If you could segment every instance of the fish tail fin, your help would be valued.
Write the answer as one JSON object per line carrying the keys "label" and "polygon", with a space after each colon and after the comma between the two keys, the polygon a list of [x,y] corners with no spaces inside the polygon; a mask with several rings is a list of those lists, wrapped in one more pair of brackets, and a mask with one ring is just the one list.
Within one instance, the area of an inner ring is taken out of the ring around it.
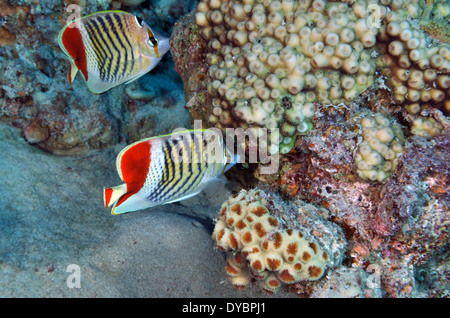
{"label": "fish tail fin", "polygon": [[127,193],[127,188],[126,184],[123,184],[118,186],[109,188],[104,188],[103,192],[103,196],[105,207],[108,208],[120,199],[123,195]]}
{"label": "fish tail fin", "polygon": [[73,79],[74,80],[76,75],[78,71],[78,69],[74,62],[72,61],[70,61],[68,76],[69,82],[72,86]]}

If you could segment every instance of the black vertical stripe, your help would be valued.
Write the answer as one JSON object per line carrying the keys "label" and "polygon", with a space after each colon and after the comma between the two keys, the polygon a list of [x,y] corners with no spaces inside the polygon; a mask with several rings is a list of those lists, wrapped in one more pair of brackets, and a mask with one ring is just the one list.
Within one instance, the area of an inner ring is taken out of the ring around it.
{"label": "black vertical stripe", "polygon": [[[173,166],[173,162],[171,158],[172,147],[171,143],[167,140],[166,139],[163,143],[164,155],[164,164],[170,166],[171,169],[167,169],[169,173],[167,175],[167,177],[161,180],[164,183],[168,182],[169,178],[173,178],[173,173],[174,171]],[[172,173],[171,175],[170,173],[171,171]]]}
{"label": "black vertical stripe", "polygon": [[[160,194],[164,187],[171,182],[172,182],[175,177],[175,168],[173,164],[173,162],[171,158],[172,146],[169,139],[162,142],[162,148],[164,152],[164,156],[163,169],[168,172],[158,183],[156,190],[157,188],[157,190],[150,194],[150,198],[148,198],[152,201],[156,201],[160,200]],[[170,166],[173,169],[169,169]]]}
{"label": "black vertical stripe", "polygon": [[[198,184],[203,176],[204,176],[208,166],[207,162],[205,162],[203,167],[203,159],[202,154],[204,149],[200,147],[204,144],[200,141],[204,138],[195,138],[195,134],[191,132],[191,139],[185,143],[185,151],[187,154],[187,149],[190,149],[192,153],[187,164],[187,169],[183,170],[185,176],[188,174],[186,178],[183,183],[176,184],[172,189],[166,189],[167,194],[166,195],[165,200],[173,199],[174,196],[181,197],[193,192],[194,189],[197,188]],[[194,173],[193,169],[194,161],[193,153],[195,153],[197,162],[195,164],[197,167],[197,171]],[[192,147],[191,142],[194,143]],[[182,173],[180,181],[183,175]],[[186,185],[190,185],[187,188]]]}
{"label": "black vertical stripe", "polygon": [[[196,159],[200,162],[196,163],[198,172],[194,174],[192,167],[194,163],[193,164],[194,159],[191,153],[191,159],[189,163],[188,169],[190,174],[189,176],[178,189],[184,189],[184,191],[179,195],[182,196],[188,193],[194,188],[196,183],[199,178],[200,177],[204,175],[205,170],[202,169],[202,159],[201,154],[202,152],[201,145],[195,143],[195,141],[200,138],[196,138],[192,135],[191,134],[191,138],[193,138],[194,146],[192,150],[192,151],[196,153]],[[189,184],[190,182],[190,186],[188,188],[184,188],[186,184]],[[200,152],[200,157],[199,155],[197,152]],[[207,166],[207,164],[205,164],[205,169]]]}
{"label": "black vertical stripe", "polygon": [[[181,196],[187,191],[181,192],[188,180],[192,177],[193,173],[192,166],[192,160],[189,160],[191,158],[188,158],[188,162],[180,162],[179,166],[180,170],[180,178],[174,186],[174,187],[170,189],[166,189],[165,200],[173,198],[174,194],[179,194],[177,195]],[[188,149],[194,150],[191,148],[192,134],[191,139],[187,140],[183,140],[184,142],[182,149],[183,153],[182,159],[183,158],[187,157]],[[182,184],[179,183],[185,175],[188,175]],[[184,168],[186,164],[187,169]]]}
{"label": "black vertical stripe", "polygon": [[108,56],[108,55],[103,46],[99,40],[95,31],[95,27],[91,24],[91,20],[86,19],[84,22],[84,25],[87,31],[88,31],[90,43],[94,46],[98,64],[99,64],[100,78],[104,80],[105,74],[104,70],[105,68],[105,64],[107,60]]}
{"label": "black vertical stripe", "polygon": [[110,79],[110,71],[113,58],[113,52],[111,52],[111,47],[109,46],[107,41],[106,41],[104,36],[105,32],[102,32],[102,31],[99,25],[98,16],[96,17],[98,18],[93,18],[91,21],[94,30],[97,31],[96,36],[98,35],[100,40],[99,43],[102,47],[104,47],[106,52],[108,53],[108,57],[105,61],[104,68],[104,76],[103,80],[105,80],[109,81]]}
{"label": "black vertical stripe", "polygon": [[[118,76],[118,71],[121,59],[121,51],[118,46],[120,43],[115,40],[114,39],[112,35],[114,34],[115,38],[119,39],[116,31],[115,30],[114,24],[113,20],[109,14],[105,14],[103,18],[107,21],[102,26],[107,30],[107,34],[110,40],[110,42],[113,46],[116,52],[117,52],[116,55],[117,59],[114,65],[114,69],[113,74],[114,79],[117,80]],[[109,28],[106,29],[106,25],[109,25]]]}
{"label": "black vertical stripe", "polygon": [[[135,65],[135,61],[134,50],[129,40],[127,34],[128,36],[129,32],[127,32],[123,34],[125,34],[125,38],[130,47],[131,57],[131,63],[130,68],[127,72],[128,74],[132,74],[134,70]],[[128,28],[128,27],[125,23],[125,28]],[[126,30],[129,31],[128,29]]]}
{"label": "black vertical stripe", "polygon": [[113,17],[119,30],[118,31],[120,32],[116,32],[116,36],[120,44],[123,48],[125,53],[125,57],[123,63],[123,68],[121,74],[119,74],[120,79],[125,77],[128,66],[128,51],[132,52],[132,48],[130,44],[128,43],[128,47],[126,46],[122,40],[120,34],[124,37],[126,41],[124,42],[128,41],[128,40],[126,36],[125,35],[124,28],[122,22],[121,16],[118,15],[120,14],[112,14]]}
{"label": "black vertical stripe", "polygon": [[113,81],[116,77],[117,69],[117,62],[116,60],[114,64],[114,57],[116,56],[118,61],[120,57],[120,52],[116,46],[114,41],[110,32],[111,28],[107,28],[107,24],[109,24],[107,17],[109,17],[108,13],[105,15],[99,15],[97,16],[97,20],[100,25],[100,29],[102,33],[106,37],[108,41],[105,41],[105,46],[108,46],[110,51],[112,54],[110,66],[108,67],[109,81]]}
{"label": "black vertical stripe", "polygon": [[198,153],[196,158],[199,162],[197,164],[199,172],[198,172],[195,177],[193,181],[192,179],[191,187],[195,186],[199,178],[204,176],[205,173],[208,168],[208,158],[205,158],[204,167],[203,164],[203,158],[202,154],[206,151],[206,147],[208,143],[204,138],[204,135],[201,135],[201,138],[197,138],[198,143],[200,144],[197,144],[195,149],[197,149]]}
{"label": "black vertical stripe", "polygon": [[95,33],[89,20],[86,20],[84,24],[89,36],[89,39],[92,45],[96,51],[96,57],[97,55],[99,61],[102,62],[107,58],[107,55],[102,46],[100,45]]}
{"label": "black vertical stripe", "polygon": [[[183,144],[178,140],[173,140],[169,137],[165,142],[169,149],[169,150],[166,154],[166,162],[173,167],[173,173],[171,178],[165,182],[160,182],[155,193],[155,195],[161,202],[170,200],[173,194],[174,190],[178,189],[177,185],[184,175],[185,171],[182,166],[182,161],[176,162],[174,163],[171,156],[174,148],[179,145],[182,152],[182,157],[184,157],[186,150],[187,152],[186,138],[183,138]],[[179,179],[175,181],[176,172],[179,172]],[[188,170],[192,173],[191,167],[188,165]]]}
{"label": "black vertical stripe", "polygon": [[[173,146],[175,146],[175,150],[180,150],[176,146],[180,146],[182,153],[181,157],[181,161],[177,162],[173,162],[171,155],[167,158],[173,168],[173,178],[166,183],[160,187],[159,191],[160,195],[159,196],[161,200],[166,201],[170,198],[172,189],[176,188],[176,186],[183,177],[184,170],[182,166],[183,162],[182,160],[184,156],[184,152],[186,151],[186,147],[185,143],[181,144],[179,140],[175,140],[169,139],[168,142],[169,144],[173,143]],[[175,178],[178,172],[179,176],[177,180]],[[182,142],[186,142],[184,138]],[[171,151],[168,153],[170,154],[173,152]],[[170,184],[171,188],[168,187]],[[179,156],[179,153],[176,154]],[[173,147],[170,148],[173,149]]]}

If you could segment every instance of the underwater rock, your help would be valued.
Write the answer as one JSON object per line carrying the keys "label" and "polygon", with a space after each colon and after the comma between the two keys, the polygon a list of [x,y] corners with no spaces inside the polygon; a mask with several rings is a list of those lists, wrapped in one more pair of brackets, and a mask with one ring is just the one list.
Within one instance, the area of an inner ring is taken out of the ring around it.
{"label": "underwater rock", "polygon": [[[2,5],[6,10],[1,10],[8,22],[3,27],[9,28],[15,37],[15,42],[0,48],[0,63],[5,67],[0,78],[0,119],[22,129],[26,140],[52,153],[78,155],[90,149],[96,149],[113,145],[118,142],[117,120],[106,111],[105,105],[113,103],[118,107],[120,92],[115,92],[116,96],[110,99],[106,96],[97,96],[90,94],[78,78],[71,87],[67,79],[68,65],[58,47],[56,40],[61,27],[69,13],[65,12],[66,7],[55,1],[47,1],[39,5],[24,2],[19,6],[3,0]],[[108,2],[90,3],[86,10],[108,9]]]}
{"label": "underwater rock", "polygon": [[[84,15],[98,11],[110,9],[111,0],[98,1],[44,1],[38,5],[33,2],[21,1],[20,5],[9,1],[2,1],[0,13],[1,24],[0,63],[4,70],[0,76],[0,120],[21,129],[26,140],[40,148],[52,153],[64,155],[81,155],[100,149],[108,148],[123,140],[130,143],[149,136],[168,133],[178,127],[189,127],[190,123],[187,111],[183,108],[184,102],[181,85],[169,58],[165,57],[157,68],[134,83],[144,91],[153,91],[152,99],[133,99],[142,97],[139,89],[132,94],[126,94],[127,85],[121,85],[104,94],[96,95],[90,93],[80,75],[76,77],[71,87],[68,80],[69,64],[58,46],[57,40],[58,34],[69,16],[75,12],[73,8],[66,10],[70,4],[79,5],[80,13]],[[152,26],[172,17],[160,16],[156,22],[151,20],[146,21]],[[147,11],[141,8],[136,11],[144,19],[148,18]],[[181,7],[183,3],[176,2]],[[158,32],[161,28],[157,25]]]}
{"label": "underwater rock", "polygon": [[318,282],[317,286],[313,289],[305,287],[299,295],[305,295],[312,298],[381,298],[383,295],[382,291],[378,282],[372,278],[371,274],[361,269],[350,268],[341,266],[329,274],[326,279]]}
{"label": "underwater rock", "polygon": [[[357,176],[352,162],[353,155],[357,148],[357,133],[338,111],[332,115],[322,116],[321,121],[313,132],[301,141],[289,155],[289,161],[279,170],[284,171],[275,187],[289,198],[298,198],[314,204],[321,204],[331,211],[332,219],[344,229],[349,245],[349,250],[344,265],[365,269],[372,264],[376,264],[382,271],[381,281],[384,293],[390,297],[419,296],[414,277],[414,269],[436,258],[447,248],[450,237],[450,212],[448,208],[450,199],[450,177],[447,163],[450,158],[449,128],[445,128],[442,134],[432,139],[420,136],[410,136],[406,141],[403,152],[398,161],[398,166],[390,178],[380,184],[364,181]],[[423,293],[434,294],[433,290],[423,291]],[[338,145],[338,149],[331,145]]]}
{"label": "underwater rock", "polygon": [[[186,105],[194,119],[202,119],[210,108],[211,100],[206,96],[207,88],[206,78],[209,67],[205,60],[207,49],[206,43],[201,37],[194,22],[194,12],[182,17],[175,25],[170,39],[171,51],[175,65],[175,69],[181,78],[183,83],[185,95]],[[203,107],[194,107],[197,100],[202,102]]]}

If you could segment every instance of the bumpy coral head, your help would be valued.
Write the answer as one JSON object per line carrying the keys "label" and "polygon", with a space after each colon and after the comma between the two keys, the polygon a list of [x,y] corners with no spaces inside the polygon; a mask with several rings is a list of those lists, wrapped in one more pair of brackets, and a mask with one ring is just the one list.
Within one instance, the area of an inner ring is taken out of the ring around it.
{"label": "bumpy coral head", "polygon": [[[407,112],[414,115],[427,108],[436,108],[450,115],[450,46],[447,39],[443,38],[444,42],[438,43],[432,39],[437,33],[444,34],[444,30],[440,31],[438,20],[439,14],[434,8],[440,8],[445,11],[450,9],[448,4],[437,5],[441,1],[435,1],[435,5],[427,5],[423,13],[423,2],[412,0],[408,5],[407,10],[395,6],[393,1],[390,7],[394,9],[383,17],[383,23],[377,36],[381,59],[385,66],[382,72],[388,79],[387,84],[391,88],[394,99],[397,104],[402,105]],[[449,21],[441,22],[444,29],[449,29]],[[437,20],[429,17],[435,16]]]}
{"label": "bumpy coral head", "polygon": [[[220,127],[261,127],[269,129],[280,129],[281,135],[277,142],[293,145],[292,139],[313,128],[311,122],[316,110],[317,103],[327,104],[353,101],[357,96],[374,82],[375,65],[371,58],[371,51],[376,42],[377,29],[368,24],[369,13],[366,1],[357,1],[351,8],[347,3],[329,2],[324,0],[304,1],[285,0],[281,1],[257,0],[203,0],[199,3],[195,16],[195,20],[201,34],[208,44],[207,62],[209,66],[209,81],[208,92],[212,100],[212,108],[209,118],[210,124]],[[380,5],[383,14],[386,10],[385,6]]]}
{"label": "bumpy coral head", "polygon": [[[327,241],[319,242],[313,235],[306,233],[312,229],[286,228],[286,224],[274,213],[279,208],[286,207],[275,199],[269,197],[263,191],[255,189],[248,192],[244,191],[230,197],[222,206],[212,235],[217,247],[222,251],[231,253],[226,265],[226,270],[233,285],[240,289],[245,288],[253,281],[257,281],[262,289],[269,293],[277,292],[284,285],[304,281],[314,281],[323,277],[327,267],[332,267],[340,263],[340,258],[331,246],[338,246],[340,250],[344,250],[340,233],[339,231],[332,231],[322,237],[327,237]],[[319,220],[317,224],[310,220],[309,226],[320,224],[319,227],[326,228],[325,223]]]}

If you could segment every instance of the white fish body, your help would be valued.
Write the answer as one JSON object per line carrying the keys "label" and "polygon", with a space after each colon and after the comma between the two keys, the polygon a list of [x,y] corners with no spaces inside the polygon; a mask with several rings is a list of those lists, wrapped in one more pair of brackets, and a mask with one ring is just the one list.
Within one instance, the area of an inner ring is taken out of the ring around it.
{"label": "white fish body", "polygon": [[165,53],[169,52],[169,39],[155,32],[141,19],[129,13],[121,11],[102,11],[80,18],[66,25],[60,32],[58,42],[70,63],[69,76],[69,82],[72,83],[79,69],[91,93],[99,94],[124,83],[129,83],[144,75],[154,68],[160,61]]}
{"label": "white fish body", "polygon": [[221,134],[211,130],[193,130],[144,139],[128,146],[121,151],[117,158],[116,165],[120,178],[126,183],[112,188],[104,188],[104,197],[105,207],[113,206],[112,213],[117,214],[144,209],[153,206],[181,201],[196,195],[202,191],[210,182],[230,168],[238,161],[239,157],[233,157],[225,146]]}

